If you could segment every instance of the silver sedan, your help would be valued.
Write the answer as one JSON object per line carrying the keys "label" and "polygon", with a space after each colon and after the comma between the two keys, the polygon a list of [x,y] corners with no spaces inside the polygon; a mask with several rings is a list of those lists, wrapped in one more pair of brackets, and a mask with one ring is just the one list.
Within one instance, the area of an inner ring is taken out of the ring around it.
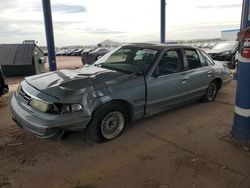
{"label": "silver sedan", "polygon": [[44,138],[54,137],[65,132],[74,131],[88,130],[92,138],[96,141],[106,141],[114,139],[120,135],[129,122],[145,117],[197,100],[201,99],[206,102],[210,102],[214,100],[221,87],[232,79],[229,70],[225,65],[214,62],[204,51],[190,46],[139,44],[131,44],[116,48],[96,61],[93,65],[87,65],[80,69],[74,70],[63,70],[27,77],[21,82],[20,86],[12,98],[11,103],[11,109],[13,116],[13,120],[21,127],[28,130],[39,137]]}

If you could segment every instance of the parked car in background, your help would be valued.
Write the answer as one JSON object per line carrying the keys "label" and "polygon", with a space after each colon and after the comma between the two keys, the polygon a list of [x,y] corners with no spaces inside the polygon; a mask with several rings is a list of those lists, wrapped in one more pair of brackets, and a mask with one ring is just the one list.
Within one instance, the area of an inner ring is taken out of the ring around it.
{"label": "parked car in background", "polygon": [[6,84],[5,83],[4,76],[3,78],[2,72],[0,67],[0,96],[4,95],[4,94],[8,93],[9,89],[8,85]]}
{"label": "parked car in background", "polygon": [[71,53],[75,51],[77,49],[70,49],[66,51],[65,55],[67,56],[71,56]]}
{"label": "parked car in background", "polygon": [[192,46],[197,47],[199,48],[201,45],[201,43],[193,43]]}
{"label": "parked car in background", "polygon": [[64,131],[80,131],[88,128],[91,137],[98,142],[112,140],[120,135],[129,122],[161,112],[194,101],[201,99],[206,102],[212,102],[223,85],[227,83],[232,79],[228,68],[216,63],[202,50],[189,46],[167,45],[139,44],[132,44],[116,48],[99,59],[92,65],[85,65],[83,68],[75,70],[63,70],[27,77],[21,83],[18,89],[11,99],[11,109],[13,116],[13,120],[21,127],[25,128],[39,137],[44,138],[52,137]]}
{"label": "parked car in background", "polygon": [[69,50],[68,49],[64,49],[61,54],[62,56],[66,56],[66,54]]}
{"label": "parked car in background", "polygon": [[218,42],[210,42],[208,45],[209,50],[210,49],[213,48],[216,44]]}
{"label": "parked car in background", "polygon": [[202,48],[208,48],[209,44],[208,42],[207,42],[203,44],[199,47]]}
{"label": "parked car in background", "polygon": [[86,48],[82,51],[81,56],[81,58],[83,65],[87,64],[89,55],[88,54],[94,49],[96,48]]}
{"label": "parked car in background", "polygon": [[81,52],[85,49],[81,48],[79,49],[75,49],[75,50],[71,52],[71,56],[81,56]]}
{"label": "parked car in background", "polygon": [[111,51],[112,48],[106,48],[98,47],[100,48],[91,49],[93,50],[83,52],[82,55],[83,56],[82,59],[84,64],[93,64],[94,62],[98,60],[98,58],[99,58],[106,54],[110,51]]}
{"label": "parked car in background", "polygon": [[211,50],[207,51],[210,56],[211,56],[213,60],[218,61],[222,61],[227,63],[229,68],[234,69],[237,63],[237,60],[236,55],[238,51],[239,47],[239,42],[237,41],[224,41],[222,42],[218,42]]}
{"label": "parked car in background", "polygon": [[59,56],[64,56],[67,50],[65,49],[60,49],[57,53],[56,51],[56,55]]}

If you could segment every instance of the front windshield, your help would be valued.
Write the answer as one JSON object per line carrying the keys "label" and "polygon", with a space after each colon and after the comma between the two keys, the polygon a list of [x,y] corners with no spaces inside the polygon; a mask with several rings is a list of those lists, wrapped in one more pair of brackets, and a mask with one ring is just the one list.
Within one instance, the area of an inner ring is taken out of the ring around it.
{"label": "front windshield", "polygon": [[219,43],[212,48],[212,49],[217,50],[225,51],[229,51],[233,50],[237,47],[238,43],[236,41],[234,42],[223,42]]}
{"label": "front windshield", "polygon": [[119,47],[113,50],[95,62],[94,66],[100,66],[104,68],[126,73],[130,74],[133,73],[144,75],[146,74],[153,64],[155,59],[160,51],[154,49],[137,47],[133,46],[125,46],[123,47]]}

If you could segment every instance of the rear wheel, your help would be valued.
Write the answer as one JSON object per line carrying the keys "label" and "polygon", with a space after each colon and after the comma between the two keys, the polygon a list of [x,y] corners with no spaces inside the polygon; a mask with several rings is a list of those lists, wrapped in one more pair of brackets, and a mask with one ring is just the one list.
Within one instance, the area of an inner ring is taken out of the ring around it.
{"label": "rear wheel", "polygon": [[112,140],[116,138],[122,133],[128,122],[128,113],[126,108],[119,102],[112,102],[100,108],[95,111],[91,122],[89,126],[89,131],[91,138],[95,141],[100,142]]}
{"label": "rear wheel", "polygon": [[204,102],[210,102],[214,101],[217,95],[218,89],[218,87],[216,83],[215,82],[211,82],[208,87],[205,95],[203,99]]}

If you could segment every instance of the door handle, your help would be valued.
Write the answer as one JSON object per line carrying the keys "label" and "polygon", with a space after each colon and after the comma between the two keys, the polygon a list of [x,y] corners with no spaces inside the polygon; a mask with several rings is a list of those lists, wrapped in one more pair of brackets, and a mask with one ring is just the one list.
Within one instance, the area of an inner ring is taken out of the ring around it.
{"label": "door handle", "polygon": [[182,80],[182,84],[186,84],[188,79],[190,78],[188,77],[183,77]]}
{"label": "door handle", "polygon": [[183,76],[182,81],[185,81],[189,79],[189,77],[184,77]]}
{"label": "door handle", "polygon": [[212,77],[211,76],[213,72],[214,71],[208,71],[208,77]]}

